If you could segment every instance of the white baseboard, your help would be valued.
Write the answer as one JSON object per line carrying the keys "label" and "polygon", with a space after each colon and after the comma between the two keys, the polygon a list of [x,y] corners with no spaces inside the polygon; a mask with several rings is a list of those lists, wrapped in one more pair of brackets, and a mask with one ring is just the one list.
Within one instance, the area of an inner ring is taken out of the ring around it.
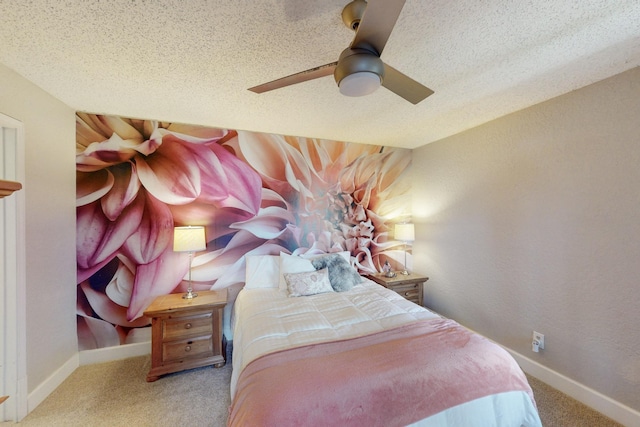
{"label": "white baseboard", "polygon": [[150,354],[151,346],[150,340],[146,342],[135,343],[93,350],[80,351],[73,356],[27,396],[27,413],[31,412],[51,394],[65,380],[80,366],[97,363],[101,363],[105,362]]}
{"label": "white baseboard", "polygon": [[79,351],[79,362],[81,366],[98,363],[102,363],[111,361],[118,360],[150,354],[151,350],[151,341],[142,342],[90,350]]}
{"label": "white baseboard", "polygon": [[42,402],[75,371],[79,365],[79,357],[78,352],[59,368],[42,383],[35,388],[27,397],[27,413],[31,412]]}
{"label": "white baseboard", "polygon": [[531,359],[508,348],[505,348],[514,358],[521,367],[523,371],[582,403],[592,408],[619,423],[625,426],[640,426],[640,412],[626,406],[557,372],[550,369]]}

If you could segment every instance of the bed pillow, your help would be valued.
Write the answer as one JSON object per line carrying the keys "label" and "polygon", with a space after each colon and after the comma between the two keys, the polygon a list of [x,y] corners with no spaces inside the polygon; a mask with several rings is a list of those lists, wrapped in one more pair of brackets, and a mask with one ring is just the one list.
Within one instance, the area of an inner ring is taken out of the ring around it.
{"label": "bed pillow", "polygon": [[284,276],[285,273],[295,273],[310,272],[316,270],[309,259],[302,258],[298,256],[291,255],[281,252],[279,259],[279,289],[283,291],[287,291],[287,285]]}
{"label": "bed pillow", "polygon": [[284,273],[283,275],[287,284],[288,296],[293,297],[306,296],[330,292],[334,292],[329,279],[327,268],[319,270],[315,270],[310,272],[294,273]]}
{"label": "bed pillow", "polygon": [[356,270],[339,254],[329,254],[327,255],[315,258],[311,262],[312,264],[317,270],[326,268],[328,269],[329,279],[333,289],[337,292],[349,291],[353,286],[362,282],[363,280]]}
{"label": "bed pillow", "polygon": [[279,288],[279,256],[275,255],[253,255],[251,256],[246,256],[246,271],[245,288],[249,289],[262,288]]}

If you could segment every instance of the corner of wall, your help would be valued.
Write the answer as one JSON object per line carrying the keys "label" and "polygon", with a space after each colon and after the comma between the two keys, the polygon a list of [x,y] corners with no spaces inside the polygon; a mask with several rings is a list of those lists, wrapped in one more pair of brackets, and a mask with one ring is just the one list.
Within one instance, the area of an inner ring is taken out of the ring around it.
{"label": "corner of wall", "polygon": [[32,412],[37,406],[41,403],[59,386],[79,367],[79,355],[76,353],[64,363],[61,367],[56,370],[30,393],[27,396],[28,413]]}

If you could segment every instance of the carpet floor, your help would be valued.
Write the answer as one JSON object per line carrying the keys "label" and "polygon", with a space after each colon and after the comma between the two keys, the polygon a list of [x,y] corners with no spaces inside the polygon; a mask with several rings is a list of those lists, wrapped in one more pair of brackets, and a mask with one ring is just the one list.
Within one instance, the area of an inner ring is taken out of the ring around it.
{"label": "carpet floor", "polygon": [[[221,427],[226,425],[227,409],[230,403],[229,388],[231,369],[230,362],[221,368],[205,367],[168,375],[155,382],[149,383],[144,380],[150,366],[150,356],[142,356],[112,362],[83,366],[74,371],[60,386],[18,425],[29,427],[103,427],[187,426],[200,427]],[[621,427],[620,425],[533,377],[528,378],[533,389],[543,426],[548,427]],[[2,426],[15,425],[6,421]]]}

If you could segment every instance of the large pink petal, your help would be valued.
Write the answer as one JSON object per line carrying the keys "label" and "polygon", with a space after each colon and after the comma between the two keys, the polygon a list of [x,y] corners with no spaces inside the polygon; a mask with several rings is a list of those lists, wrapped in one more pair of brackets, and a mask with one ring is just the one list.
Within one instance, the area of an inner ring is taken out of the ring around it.
{"label": "large pink petal", "polygon": [[[146,264],[154,260],[170,247],[172,241],[173,231],[173,220],[169,208],[149,194],[146,194],[143,214],[140,220],[137,228],[127,239],[122,249],[124,254],[133,261],[139,264]],[[143,197],[144,193],[141,193],[139,197]]]}
{"label": "large pink petal", "polygon": [[113,174],[107,169],[104,169],[91,173],[76,171],[76,206],[82,206],[93,202],[101,198],[111,190],[115,182]]}
{"label": "large pink petal", "polygon": [[362,155],[362,147],[370,147],[370,146],[359,144],[351,144],[343,142],[323,140],[319,140],[307,138],[299,138],[299,144],[300,150],[309,165],[317,175],[319,179],[326,183],[336,183],[339,175],[349,164],[349,147],[355,145],[360,146],[358,153]]}
{"label": "large pink petal", "polygon": [[379,190],[384,191],[388,188],[393,186],[400,178],[402,175],[406,175],[408,173],[412,158],[409,152],[405,150],[396,149],[388,152],[388,155],[382,158],[378,173],[380,177]]}
{"label": "large pink petal", "polygon": [[127,320],[127,308],[115,303],[108,298],[106,294],[97,291],[91,288],[87,282],[83,282],[80,286],[86,297],[91,307],[100,318],[112,324],[128,327],[140,327],[150,325],[149,319],[142,317],[132,321]]}
{"label": "large pink petal", "polygon": [[77,118],[83,121],[97,133],[103,136],[105,138],[95,139],[92,142],[108,139],[112,134],[116,133],[124,140],[132,140],[142,142],[144,136],[141,131],[134,124],[137,120],[123,118],[118,116],[104,115],[98,115],[78,113]]}
{"label": "large pink petal", "polygon": [[128,307],[133,289],[135,277],[135,272],[136,266],[128,259],[122,255],[117,255],[119,262],[117,269],[110,281],[105,287],[104,291],[108,298],[115,303],[123,307]]}
{"label": "large pink petal", "polygon": [[[193,151],[194,159],[202,177],[201,182],[201,191],[200,198],[207,202],[215,203],[217,204],[228,197],[233,181],[227,174],[226,170],[227,166],[222,161],[216,154],[214,150],[206,146],[189,145],[188,147]],[[213,147],[218,144],[212,144]]]}
{"label": "large pink petal", "polygon": [[105,132],[100,126],[96,126],[96,116],[91,114],[77,112],[76,115],[76,153],[78,154],[82,152],[92,143],[102,141],[108,139],[113,132],[110,129]]}
{"label": "large pink petal", "polygon": [[145,197],[139,197],[126,208],[116,221],[110,221],[104,216],[99,201],[77,208],[77,264],[80,269],[87,269],[112,258],[129,236],[137,229],[143,214]]}
{"label": "large pink petal", "polygon": [[278,207],[272,206],[260,210],[258,215],[248,220],[232,224],[230,228],[237,229],[242,229],[250,232],[257,237],[266,240],[275,238],[279,236],[285,231],[287,224],[295,223],[295,218],[292,213],[284,209]]}
{"label": "large pink petal", "polygon": [[204,253],[195,257],[193,261],[192,273],[193,289],[210,289],[214,288],[218,289],[226,287],[230,285],[244,281],[244,256],[246,252],[235,249],[229,250],[225,249]]}
{"label": "large pink petal", "polygon": [[260,175],[270,188],[287,198],[294,189],[300,191],[301,187],[308,187],[312,180],[309,167],[301,153],[285,141],[283,136],[238,131],[238,145],[245,159]]}
{"label": "large pink petal", "polygon": [[214,240],[220,237],[235,232],[229,227],[234,223],[244,221],[251,218],[251,214],[242,210],[226,208],[219,208],[207,203],[201,203],[200,199],[186,205],[169,206],[176,226],[181,225],[202,225],[206,226],[206,234],[208,241]]}
{"label": "large pink petal", "polygon": [[174,252],[169,248],[159,257],[153,261],[147,264],[142,264],[137,267],[134,286],[130,304],[127,313],[127,319],[131,321],[142,316],[144,311],[153,300],[158,296],[167,294],[174,290],[186,273],[189,267],[187,254]]}
{"label": "large pink petal", "polygon": [[150,136],[141,143],[134,142],[131,147],[144,156],[148,156],[152,154],[162,145],[163,141],[162,133],[157,127],[157,122],[153,122],[145,121],[143,124],[143,129],[144,135],[148,135]]}
{"label": "large pink petal", "polygon": [[219,250],[204,253],[199,255],[194,258],[192,271],[192,279],[194,283],[194,288],[201,288],[205,285],[211,287],[212,282],[216,282],[214,286],[217,288],[244,281],[244,271],[242,267],[245,255],[252,253],[272,253],[277,254],[284,246],[274,242],[266,243],[247,231],[241,230],[234,234],[232,238],[224,248]]}
{"label": "large pink petal", "polygon": [[[209,146],[222,167],[223,180],[221,174],[209,175],[213,170],[202,164],[203,175],[209,178],[203,180],[202,194],[201,197],[206,198],[211,191],[210,186],[217,186],[227,183],[226,192],[226,196],[218,205],[221,207],[228,207],[240,209],[251,213],[256,214],[260,205],[262,182],[258,174],[249,166],[230,153],[223,147],[217,144],[210,144]],[[216,178],[220,178],[220,182],[215,181]]]}
{"label": "large pink petal", "polygon": [[278,255],[282,252],[288,253],[288,250],[283,246],[279,244],[267,242],[267,243],[262,244],[254,249],[250,250],[244,256],[261,255]]}
{"label": "large pink petal", "polygon": [[85,267],[87,268],[77,265],[77,282],[78,284],[88,279],[104,267],[110,262],[112,261],[113,257],[107,257],[102,261],[96,264]]}
{"label": "large pink petal", "polygon": [[166,136],[163,145],[150,157],[137,156],[135,160],[139,178],[143,186],[155,197],[162,202],[170,204],[183,204],[191,202],[199,196],[201,187],[201,174],[195,153],[183,143],[175,141],[167,141]]}
{"label": "large pink petal", "polygon": [[275,206],[287,209],[288,205],[286,200],[279,194],[272,190],[264,188],[262,188],[261,194],[262,194],[261,198],[260,207],[265,208],[271,206]]}
{"label": "large pink petal", "polygon": [[344,159],[344,154],[348,144],[343,142],[318,140],[309,138],[299,138],[299,146],[301,152],[307,160],[308,164],[316,171],[324,171],[333,164],[337,164],[338,167],[342,168],[346,166]]}
{"label": "large pink petal", "polygon": [[358,269],[358,271],[366,273],[373,273],[377,272],[376,268],[373,261],[370,251],[366,248],[363,248],[356,251],[355,256],[355,264]]}
{"label": "large pink petal", "polygon": [[172,123],[165,129],[163,129],[164,134],[172,134],[183,141],[196,144],[207,144],[219,141],[227,136],[230,132],[224,129],[176,123]]}
{"label": "large pink petal", "polygon": [[132,149],[125,147],[125,143],[120,136],[114,133],[109,139],[103,141],[91,143],[84,151],[76,154],[76,169],[85,172],[97,170],[126,161],[132,158],[136,155],[136,151]]}
{"label": "large pink petal", "polygon": [[108,219],[112,221],[116,220],[121,213],[136,197],[140,188],[140,184],[135,169],[135,165],[129,162],[110,168],[110,170],[114,177],[114,184],[112,189],[101,199],[102,209]]}
{"label": "large pink petal", "polygon": [[240,209],[255,214],[259,206],[260,201],[261,179],[252,169],[221,146],[216,143],[208,143],[204,145],[188,144],[170,135],[165,137],[165,146],[170,140],[172,144],[181,144],[190,150],[193,158],[193,164],[200,170],[200,186],[198,200],[219,207],[226,207]]}
{"label": "large pink petal", "polygon": [[[282,252],[288,252],[287,248],[277,243],[266,243],[254,248],[250,245],[245,245],[235,246],[237,242],[233,242],[230,248],[228,247],[213,254],[209,253],[205,254],[194,259],[194,267],[196,279],[193,284],[193,289],[221,289],[245,281],[245,265],[246,256],[259,255],[276,255]],[[211,287],[211,281],[216,281]]]}
{"label": "large pink petal", "polygon": [[104,141],[111,138],[116,134],[121,140],[121,149],[134,150],[145,155],[151,154],[162,142],[161,135],[156,133],[158,126],[158,121],[148,121],[133,119],[127,119],[115,116],[89,115],[78,112],[76,123],[76,133],[79,146],[88,147],[91,143]]}
{"label": "large pink petal", "polygon": [[117,328],[112,324],[101,319],[94,318],[94,312],[89,303],[81,286],[77,286],[77,301],[76,305],[77,321],[78,350],[86,350],[117,345],[121,343],[121,337]]}
{"label": "large pink petal", "polygon": [[112,324],[103,320],[83,315],[77,315],[77,322],[78,351],[89,350],[120,345],[121,337],[117,328]]}

